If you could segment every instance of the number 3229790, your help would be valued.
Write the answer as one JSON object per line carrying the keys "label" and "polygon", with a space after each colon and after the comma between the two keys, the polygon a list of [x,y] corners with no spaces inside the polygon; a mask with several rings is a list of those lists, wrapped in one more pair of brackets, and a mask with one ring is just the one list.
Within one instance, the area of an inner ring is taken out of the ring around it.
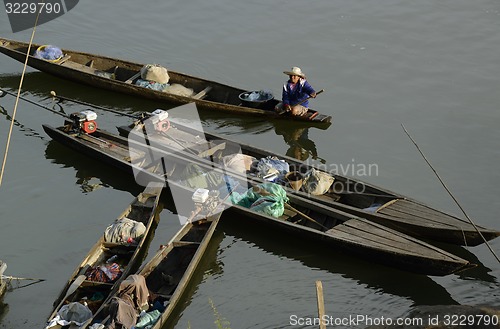
{"label": "number 3229790", "polygon": [[46,3],[42,2],[38,3],[26,3],[16,2],[12,3],[8,2],[5,5],[7,14],[30,14],[39,13],[44,14],[42,13],[50,14],[54,13],[56,14],[60,13],[62,9],[60,3]]}
{"label": "number 3229790", "polygon": [[489,326],[491,325],[496,326],[500,323],[498,315],[444,315],[443,324],[446,326],[453,326],[476,325],[484,325]]}

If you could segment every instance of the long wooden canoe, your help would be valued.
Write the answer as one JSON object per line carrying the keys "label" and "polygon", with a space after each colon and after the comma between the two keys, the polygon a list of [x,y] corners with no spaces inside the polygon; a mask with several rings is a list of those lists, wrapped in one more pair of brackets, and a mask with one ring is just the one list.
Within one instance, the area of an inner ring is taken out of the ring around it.
{"label": "long wooden canoe", "polygon": [[[150,261],[143,265],[136,275],[144,277],[150,296],[150,308],[146,311],[153,315],[153,305],[159,306],[157,317],[150,329],[160,329],[166,324],[176,307],[180,307],[179,303],[184,295],[189,284],[203,257],[217,226],[222,212],[194,221],[187,221],[169,242],[161,247],[159,251],[152,257]],[[104,307],[101,312],[96,314],[89,325],[97,323],[108,324],[111,320],[108,308]]]}
{"label": "long wooden canoe", "polygon": [[[147,138],[153,146],[166,150],[180,152],[186,157],[201,161],[204,155],[200,150],[207,148],[207,145],[224,143],[225,147],[218,158],[239,152],[260,159],[272,156],[285,161],[290,165],[290,171],[298,171],[304,174],[312,168],[328,173],[334,177],[334,182],[327,193],[317,196],[306,192],[303,186],[297,191],[291,188],[286,180],[277,180],[286,187],[288,193],[292,193],[336,209],[353,214],[384,225],[416,237],[460,245],[475,246],[499,236],[500,231],[477,226],[481,236],[471,223],[455,216],[441,211],[410,198],[359,180],[354,178],[342,176],[334,172],[329,172],[323,168],[306,163],[285,155],[281,155],[243,143],[228,140],[223,136],[198,130],[177,122],[166,132],[147,131]],[[130,136],[134,139],[144,139],[144,122],[139,120],[130,126],[118,127],[120,134],[127,137],[132,130],[135,134]],[[252,179],[258,179],[253,172],[247,171],[247,178]],[[213,163],[211,158],[206,162],[215,165],[223,163]],[[232,174],[238,174],[230,169],[224,168]]]}
{"label": "long wooden canoe", "polygon": [[[471,267],[469,262],[429,244],[386,227],[323,205],[292,194],[288,194],[290,208],[285,206],[285,212],[277,218],[237,205],[232,205],[227,199],[229,208],[225,210],[236,215],[254,218],[256,222],[262,222],[316,242],[325,242],[338,249],[358,255],[372,261],[378,262],[410,271],[434,275],[445,275]],[[90,135],[78,130],[72,129],[70,124],[56,129],[43,124],[44,131],[53,139],[69,147],[128,172],[137,174],[135,179],[161,181],[166,181],[164,167],[170,168],[166,182],[172,194],[186,194],[187,199],[195,190],[180,183],[185,178],[182,174],[190,160],[173,153],[163,153],[161,165],[155,166],[148,160],[151,153],[162,154],[161,150],[135,142],[99,129]],[[256,187],[256,183],[235,177],[243,191]],[[205,173],[211,172],[222,177],[225,173],[217,168],[211,168],[199,162],[199,166]]]}
{"label": "long wooden canoe", "polygon": [[[169,70],[170,84],[179,84],[194,90],[194,96],[187,97],[137,86],[134,82],[139,78],[138,74],[145,63],[138,63],[92,54],[63,49],[64,57],[57,61],[48,61],[29,56],[28,65],[43,72],[62,78],[100,88],[158,101],[180,104],[195,102],[199,109],[211,111],[221,111],[231,115],[247,115],[275,119],[295,120],[325,128],[331,124],[332,117],[310,109],[305,116],[293,116],[286,113],[281,115],[273,110],[279,101],[275,99],[266,102],[255,108],[242,101],[239,96],[248,91],[205,79]],[[20,62],[25,62],[28,43],[0,38],[0,52]],[[30,56],[42,45],[33,44]]]}
{"label": "long wooden canoe", "polygon": [[[138,241],[112,242],[107,242],[103,234],[92,248],[84,259],[77,267],[53,304],[54,308],[48,317],[47,328],[59,328],[57,321],[62,319],[57,315],[63,306],[75,302],[84,302],[88,304],[88,308],[94,313],[101,309],[108,297],[116,291],[121,281],[129,275],[137,270],[146,254],[151,240],[151,235],[156,227],[161,206],[159,202],[160,196],[163,189],[161,184],[151,182],[130,204],[116,219],[120,220],[126,218],[141,223],[145,226],[145,232]],[[95,276],[90,275],[91,271],[113,263],[118,264],[122,273],[112,281],[106,280],[97,281]]]}

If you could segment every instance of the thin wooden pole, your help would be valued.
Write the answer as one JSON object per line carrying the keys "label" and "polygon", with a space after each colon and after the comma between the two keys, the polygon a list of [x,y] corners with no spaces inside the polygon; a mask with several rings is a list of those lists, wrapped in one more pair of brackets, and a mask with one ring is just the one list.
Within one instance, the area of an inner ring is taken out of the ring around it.
{"label": "thin wooden pole", "polygon": [[324,320],[325,314],[324,302],[323,289],[322,282],[318,280],[317,282],[316,280],[317,303],[318,307],[318,314],[320,321],[320,329],[326,329],[326,324]]}
{"label": "thin wooden pole", "polygon": [[30,278],[17,277],[4,275],[1,275],[1,279],[10,280],[23,280],[40,281],[46,281],[46,279]]}
{"label": "thin wooden pole", "polygon": [[468,215],[455,197],[434,168],[426,157],[423,152],[413,138],[412,138],[403,124],[401,124],[402,127],[407,136],[408,136],[419,152],[436,176],[441,184],[453,200],[459,208],[470,223],[475,229],[481,237],[495,258],[500,264],[500,260],[499,258],[491,247],[478,228],[473,221]]}
{"label": "thin wooden pole", "polygon": [[[43,5],[38,12],[36,18],[30,40],[26,54],[26,57],[21,77],[18,91],[15,103],[8,135],[3,161],[0,173],[0,186],[1,186],[5,169],[11,137],[15,120],[16,114],[22,86],[26,70],[30,52],[36,29],[40,13],[43,7]],[[44,0],[40,3],[44,3]]]}

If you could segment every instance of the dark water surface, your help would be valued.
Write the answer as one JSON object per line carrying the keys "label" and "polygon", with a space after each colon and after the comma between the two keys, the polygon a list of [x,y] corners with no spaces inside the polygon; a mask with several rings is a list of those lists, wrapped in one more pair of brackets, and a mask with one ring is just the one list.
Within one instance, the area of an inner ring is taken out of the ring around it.
{"label": "dark water surface", "polygon": [[[37,28],[35,42],[143,62],[162,64],[175,70],[248,89],[271,89],[277,96],[286,77],[281,71],[300,65],[314,87],[327,91],[311,102],[316,109],[335,118],[329,130],[309,129],[295,143],[291,140],[298,127],[293,124],[201,113],[205,128],[282,154],[300,151],[311,161],[346,169],[349,176],[364,173],[349,170],[373,163],[378,170],[360,178],[454,213],[460,213],[402,130],[401,123],[405,125],[476,224],[499,229],[500,137],[500,2],[491,0],[465,1],[294,1],[150,1],[145,4],[127,0],[117,3],[82,1],[69,13]],[[340,318],[359,315],[397,318],[418,305],[457,304],[500,306],[500,265],[485,246],[449,249],[480,265],[475,270],[442,278],[417,275],[362,261],[331,250],[319,250],[314,245],[227,216],[220,227],[184,306],[175,318],[175,328],[215,328],[211,299],[219,314],[230,322],[232,328],[263,328],[308,327],[290,324],[290,317],[313,317],[317,314],[315,280],[323,281],[327,314]],[[0,328],[42,328],[53,302],[72,271],[106,227],[140,191],[131,178],[49,140],[40,124],[60,125],[63,118],[21,101],[17,112],[4,179],[0,191],[0,258],[8,263],[7,274],[24,277],[46,278],[46,282],[9,292],[0,304]],[[70,83],[29,69],[25,78],[22,95],[49,106],[49,91],[130,113],[158,108],[164,105]],[[180,227],[167,200],[149,256]],[[1,55],[0,60],[0,87],[16,91],[23,65]],[[0,143],[5,145],[15,100],[8,95],[0,100]],[[131,119],[107,112],[99,112],[98,125],[113,132],[116,125],[129,123]],[[5,12],[0,13],[0,36],[29,42],[30,31],[12,34]],[[69,113],[85,108],[69,103],[64,109]],[[500,254],[500,239],[491,242],[492,250]]]}

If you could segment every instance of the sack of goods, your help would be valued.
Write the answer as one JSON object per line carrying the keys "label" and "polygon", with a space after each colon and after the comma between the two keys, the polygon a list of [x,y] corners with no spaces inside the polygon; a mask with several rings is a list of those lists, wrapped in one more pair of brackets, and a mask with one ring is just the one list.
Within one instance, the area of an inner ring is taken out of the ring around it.
{"label": "sack of goods", "polygon": [[227,155],[222,158],[222,162],[225,167],[240,173],[245,173],[251,170],[252,163],[257,159],[255,157],[239,153]]}
{"label": "sack of goods", "polygon": [[126,243],[130,238],[136,241],[144,235],[146,228],[143,223],[132,220],[125,217],[125,218],[118,219],[112,224],[107,227],[104,234],[104,241],[112,243]]}
{"label": "sack of goods", "polygon": [[312,168],[305,174],[303,186],[308,193],[315,195],[322,195],[326,193],[330,188],[333,183],[334,179],[330,174]]}
{"label": "sack of goods", "polygon": [[141,69],[141,78],[145,80],[153,81],[162,84],[166,84],[168,83],[170,78],[168,74],[168,72],[166,68],[160,65],[156,64],[145,64]]}
{"label": "sack of goods", "polygon": [[163,90],[163,91],[168,93],[180,96],[189,97],[191,97],[194,93],[193,89],[185,87],[185,86],[178,84],[167,85]]}

